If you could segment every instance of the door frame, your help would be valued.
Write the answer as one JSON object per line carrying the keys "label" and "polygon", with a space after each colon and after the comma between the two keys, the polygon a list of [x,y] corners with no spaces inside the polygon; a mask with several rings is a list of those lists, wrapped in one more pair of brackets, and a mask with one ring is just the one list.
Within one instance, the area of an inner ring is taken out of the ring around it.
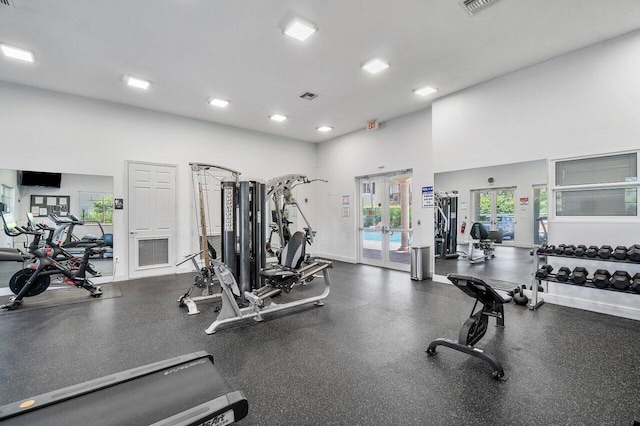
{"label": "door frame", "polygon": [[[410,271],[410,263],[392,262],[389,256],[390,248],[390,230],[402,232],[402,229],[391,229],[388,215],[389,211],[389,195],[390,183],[394,177],[408,176],[413,180],[413,169],[406,169],[396,171],[360,176],[355,177],[357,199],[356,200],[357,211],[356,224],[357,252],[357,259],[358,263],[398,270],[406,271]],[[381,208],[381,219],[382,227],[367,231],[361,226],[363,219],[362,185],[364,180],[373,180],[377,179],[382,183],[379,189]],[[363,234],[366,232],[376,232],[380,233],[381,245],[381,260],[366,258],[363,255]],[[413,231],[411,225],[407,230],[411,239]],[[413,201],[411,193],[409,195],[409,206],[411,207]]]}

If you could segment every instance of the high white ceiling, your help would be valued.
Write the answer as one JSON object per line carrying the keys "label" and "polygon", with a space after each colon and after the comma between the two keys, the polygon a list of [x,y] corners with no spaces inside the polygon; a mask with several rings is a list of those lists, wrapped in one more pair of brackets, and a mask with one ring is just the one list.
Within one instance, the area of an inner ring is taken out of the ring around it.
{"label": "high white ceiling", "polygon": [[[385,121],[429,106],[433,99],[546,60],[640,28],[640,0],[502,0],[470,17],[456,0],[9,0],[14,7],[0,6],[0,42],[34,51],[36,63],[23,63],[0,56],[0,80],[13,82],[245,128],[306,141],[318,142],[364,128],[370,119]],[[320,30],[303,43],[281,34],[290,17],[299,16],[316,25]],[[392,66],[376,76],[365,73],[359,65],[375,56],[388,60]],[[149,91],[134,90],[123,83],[125,73],[152,81]],[[435,96],[419,97],[411,91],[428,83],[441,89]],[[213,96],[231,100],[227,109],[212,108],[206,101]],[[268,119],[273,112],[287,115],[289,119],[279,124]],[[297,97],[307,90],[320,96],[310,102]],[[335,127],[333,131],[323,135],[314,129],[323,124]]]}

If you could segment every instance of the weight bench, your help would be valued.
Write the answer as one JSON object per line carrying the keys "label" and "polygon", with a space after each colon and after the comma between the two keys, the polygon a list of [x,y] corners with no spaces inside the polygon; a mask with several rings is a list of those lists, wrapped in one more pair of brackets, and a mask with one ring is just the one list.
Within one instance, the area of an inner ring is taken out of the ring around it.
{"label": "weight bench", "polygon": [[[496,326],[504,326],[504,311],[503,304],[511,302],[512,296],[506,292],[494,289],[479,278],[454,274],[450,274],[446,277],[458,288],[476,300],[470,315],[461,328],[457,342],[443,338],[438,338],[431,342],[426,352],[430,355],[437,354],[436,346],[445,346],[481,359],[490,364],[493,369],[493,378],[504,379],[504,370],[500,363],[495,359],[474,346],[486,333],[490,316],[496,318]],[[482,308],[474,313],[478,304],[482,302]]]}
{"label": "weight bench", "polygon": [[215,368],[212,356],[202,351],[136,368],[55,391],[0,407],[0,423],[7,425],[43,424],[50,425],[123,425],[127,424],[146,425],[226,425],[244,418],[248,412],[248,403],[242,392],[232,390]]}

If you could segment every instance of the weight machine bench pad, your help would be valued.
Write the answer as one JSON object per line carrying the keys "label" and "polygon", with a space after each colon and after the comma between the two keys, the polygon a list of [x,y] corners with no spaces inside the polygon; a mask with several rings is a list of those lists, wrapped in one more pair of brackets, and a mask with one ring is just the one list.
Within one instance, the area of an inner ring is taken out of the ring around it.
{"label": "weight machine bench pad", "polygon": [[0,421],[3,425],[22,424],[75,425],[123,425],[127,424],[164,425],[199,425],[215,418],[215,425],[226,425],[244,418],[248,412],[248,403],[241,391],[232,390],[214,366],[212,356],[202,351],[107,376],[0,407]]}

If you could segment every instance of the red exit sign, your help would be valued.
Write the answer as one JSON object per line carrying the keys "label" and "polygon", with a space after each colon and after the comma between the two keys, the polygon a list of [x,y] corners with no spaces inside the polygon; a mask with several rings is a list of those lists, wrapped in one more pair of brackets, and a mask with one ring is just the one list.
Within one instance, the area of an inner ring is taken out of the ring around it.
{"label": "red exit sign", "polygon": [[374,130],[378,129],[378,124],[377,120],[373,120],[368,122],[367,130]]}

